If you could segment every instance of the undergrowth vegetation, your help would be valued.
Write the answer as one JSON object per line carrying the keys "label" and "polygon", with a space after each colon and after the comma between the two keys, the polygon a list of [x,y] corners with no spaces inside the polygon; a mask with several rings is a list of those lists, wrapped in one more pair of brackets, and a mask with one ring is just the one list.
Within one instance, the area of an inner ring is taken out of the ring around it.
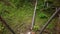
{"label": "undergrowth vegetation", "polygon": [[[30,0],[9,0],[9,4],[11,4],[8,6],[4,4],[4,2],[3,2],[4,0],[2,0],[2,2],[0,2],[0,14],[4,19],[10,26],[16,32],[18,32],[15,30],[16,28],[14,29],[15,26],[19,24],[19,25],[22,25],[20,23],[26,23],[26,25],[22,27],[21,28],[19,27],[23,33],[23,31],[26,31],[27,30],[27,28],[25,28],[27,26],[28,27],[28,25],[30,25],[32,20],[33,12],[34,11],[34,4],[33,1]],[[39,30],[47,21],[53,13],[55,11],[55,9],[52,10],[52,8],[50,7],[49,8],[44,8],[44,1],[43,0],[38,0],[38,5],[36,10],[36,20],[35,20],[35,24],[36,26],[34,26],[34,31],[36,31]],[[54,22],[53,22],[55,19],[51,22],[51,24],[47,27],[47,29],[52,29],[54,27]],[[1,28],[3,29],[4,27],[0,24],[0,30],[1,30]],[[15,6],[13,7],[13,6]],[[6,1],[7,2],[7,1]],[[10,6],[11,5],[11,6]],[[1,27],[2,26],[2,27]]]}

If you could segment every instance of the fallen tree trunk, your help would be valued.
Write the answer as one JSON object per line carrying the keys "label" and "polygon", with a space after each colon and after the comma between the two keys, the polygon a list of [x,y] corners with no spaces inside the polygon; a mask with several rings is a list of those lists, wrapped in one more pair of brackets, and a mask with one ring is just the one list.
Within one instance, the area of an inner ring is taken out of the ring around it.
{"label": "fallen tree trunk", "polygon": [[3,20],[3,19],[0,15],[0,20],[10,31],[14,34],[16,33],[11,29],[11,27],[5,22],[7,21]]}
{"label": "fallen tree trunk", "polygon": [[42,30],[41,28],[40,34],[42,34],[42,33],[44,30],[50,23],[57,13],[59,12],[60,8],[57,9],[56,7],[56,10],[50,18],[46,23],[47,24],[43,25]]}

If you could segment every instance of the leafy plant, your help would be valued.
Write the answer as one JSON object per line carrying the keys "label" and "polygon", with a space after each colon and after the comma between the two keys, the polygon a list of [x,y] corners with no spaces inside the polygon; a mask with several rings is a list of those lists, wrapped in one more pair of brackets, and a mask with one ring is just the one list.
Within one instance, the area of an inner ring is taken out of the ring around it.
{"label": "leafy plant", "polygon": [[39,26],[35,25],[33,31],[35,31],[39,30]]}
{"label": "leafy plant", "polygon": [[2,24],[0,22],[0,30],[1,32],[4,28]]}
{"label": "leafy plant", "polygon": [[39,16],[41,18],[47,18],[47,15],[43,13],[40,13]]}

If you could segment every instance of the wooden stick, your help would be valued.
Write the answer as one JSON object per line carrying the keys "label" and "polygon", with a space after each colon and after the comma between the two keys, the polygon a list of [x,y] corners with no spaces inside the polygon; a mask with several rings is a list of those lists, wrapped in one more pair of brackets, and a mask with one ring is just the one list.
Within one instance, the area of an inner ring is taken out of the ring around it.
{"label": "wooden stick", "polygon": [[31,28],[32,30],[35,24],[35,20],[36,14],[37,3],[37,0],[36,1],[34,11],[33,17],[32,20],[32,26]]}

